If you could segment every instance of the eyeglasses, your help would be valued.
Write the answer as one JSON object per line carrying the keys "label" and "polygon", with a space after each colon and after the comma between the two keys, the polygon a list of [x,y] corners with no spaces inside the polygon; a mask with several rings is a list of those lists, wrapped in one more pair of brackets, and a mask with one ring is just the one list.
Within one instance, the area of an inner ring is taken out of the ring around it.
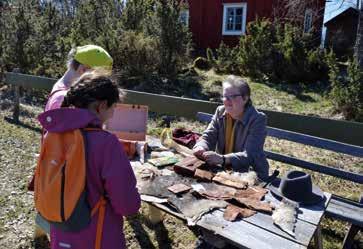
{"label": "eyeglasses", "polygon": [[233,95],[226,95],[221,97],[222,102],[223,101],[227,100],[230,101],[234,99],[239,96],[243,96],[240,94],[235,94]]}

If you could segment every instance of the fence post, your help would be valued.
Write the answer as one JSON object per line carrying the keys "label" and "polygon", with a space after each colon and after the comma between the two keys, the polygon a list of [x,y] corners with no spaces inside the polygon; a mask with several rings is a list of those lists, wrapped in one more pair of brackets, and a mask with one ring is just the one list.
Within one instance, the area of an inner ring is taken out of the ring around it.
{"label": "fence post", "polygon": [[[20,87],[16,85],[15,85],[12,87],[14,92],[14,101],[13,116],[13,120],[15,123],[19,123],[20,105]],[[18,68],[16,68],[12,71],[15,73],[20,73],[20,69]]]}

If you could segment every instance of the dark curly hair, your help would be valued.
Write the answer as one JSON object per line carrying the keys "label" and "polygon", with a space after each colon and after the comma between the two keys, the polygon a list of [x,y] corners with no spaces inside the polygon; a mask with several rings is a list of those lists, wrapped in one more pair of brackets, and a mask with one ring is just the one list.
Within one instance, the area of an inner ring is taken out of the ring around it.
{"label": "dark curly hair", "polygon": [[63,100],[62,107],[68,107],[73,106],[77,108],[88,108],[90,104],[96,101],[107,101],[107,106],[109,107],[118,102],[122,100],[124,95],[122,90],[118,89],[117,85],[108,77],[106,73],[98,72],[85,73],[73,86],[72,86]]}

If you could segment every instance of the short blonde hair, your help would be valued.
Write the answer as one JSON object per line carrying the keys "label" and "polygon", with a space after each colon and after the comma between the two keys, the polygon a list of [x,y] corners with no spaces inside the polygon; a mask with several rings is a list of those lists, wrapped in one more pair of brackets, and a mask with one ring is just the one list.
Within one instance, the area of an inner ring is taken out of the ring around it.
{"label": "short blonde hair", "polygon": [[252,105],[251,97],[251,91],[250,87],[246,81],[242,78],[237,76],[231,75],[230,75],[223,81],[222,85],[224,90],[227,86],[227,85],[235,87],[238,89],[242,97],[244,97],[248,96],[249,99],[247,103],[246,102],[246,106]]}
{"label": "short blonde hair", "polygon": [[67,65],[68,69],[72,69],[76,71],[81,64],[82,63],[80,63],[74,59],[74,57],[76,53],[76,49],[77,48],[73,47],[68,54],[67,59]]}

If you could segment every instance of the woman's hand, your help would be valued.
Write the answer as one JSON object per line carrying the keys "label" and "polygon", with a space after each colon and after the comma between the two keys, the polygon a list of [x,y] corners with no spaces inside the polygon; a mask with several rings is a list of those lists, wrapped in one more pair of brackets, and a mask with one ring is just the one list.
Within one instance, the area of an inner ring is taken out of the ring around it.
{"label": "woman's hand", "polygon": [[219,165],[223,164],[223,156],[215,152],[211,151],[205,151],[202,156],[209,165]]}
{"label": "woman's hand", "polygon": [[206,150],[202,147],[199,146],[193,149],[193,153],[196,157],[204,160],[203,154],[205,151]]}

